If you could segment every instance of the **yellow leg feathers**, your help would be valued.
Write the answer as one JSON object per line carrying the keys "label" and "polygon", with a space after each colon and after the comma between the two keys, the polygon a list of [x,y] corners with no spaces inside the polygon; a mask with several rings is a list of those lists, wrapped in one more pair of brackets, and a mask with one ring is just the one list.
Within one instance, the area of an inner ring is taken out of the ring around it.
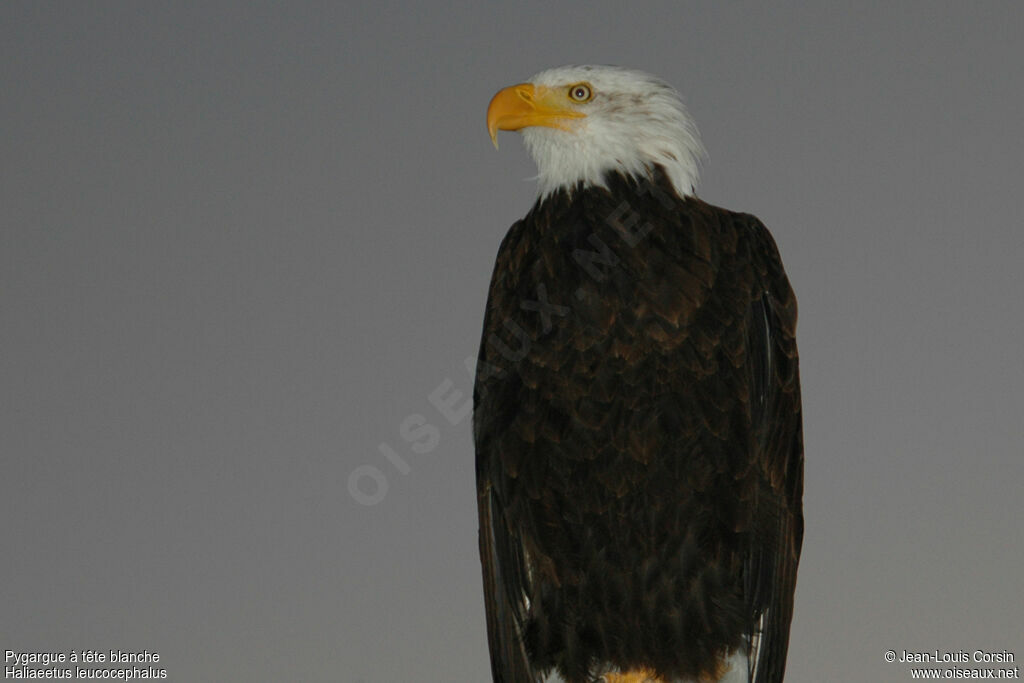
{"label": "yellow leg feathers", "polygon": [[608,673],[603,676],[604,683],[663,683],[663,679],[659,678],[652,672],[642,670],[637,671],[633,671],[617,673]]}
{"label": "yellow leg feathers", "polygon": [[[655,672],[645,669],[637,669],[624,672],[608,673],[604,674],[600,680],[604,683],[670,683],[664,679],[657,676]],[[716,683],[731,669],[725,659],[718,663],[718,669],[713,673],[700,676],[694,683]]]}

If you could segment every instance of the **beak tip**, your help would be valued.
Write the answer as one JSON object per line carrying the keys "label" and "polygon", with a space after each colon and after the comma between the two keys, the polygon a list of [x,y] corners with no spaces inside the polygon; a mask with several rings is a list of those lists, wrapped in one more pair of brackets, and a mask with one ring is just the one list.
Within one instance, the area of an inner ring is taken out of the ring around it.
{"label": "beak tip", "polygon": [[533,86],[529,84],[521,84],[504,88],[494,95],[489,104],[487,112],[487,128],[492,143],[497,151],[498,147],[498,134],[500,130],[517,130],[523,126],[517,124],[518,118],[524,109],[531,110],[535,107],[533,100]]}

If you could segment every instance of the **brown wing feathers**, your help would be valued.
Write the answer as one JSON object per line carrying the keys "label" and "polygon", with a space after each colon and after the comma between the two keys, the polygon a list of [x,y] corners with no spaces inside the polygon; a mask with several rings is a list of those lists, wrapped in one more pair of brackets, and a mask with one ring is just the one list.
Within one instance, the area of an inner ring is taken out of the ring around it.
{"label": "brown wing feathers", "polygon": [[759,616],[766,612],[757,681],[781,681],[802,527],[800,512],[802,455],[793,298],[768,232],[753,217],[730,213],[691,198],[664,203],[632,181],[618,176],[608,190],[593,188],[553,195],[513,227],[500,248],[488,302],[478,372],[474,421],[488,630],[495,681],[533,681],[552,668],[571,683],[583,682],[609,670],[647,669],[669,680],[711,674],[727,652],[744,649]]}

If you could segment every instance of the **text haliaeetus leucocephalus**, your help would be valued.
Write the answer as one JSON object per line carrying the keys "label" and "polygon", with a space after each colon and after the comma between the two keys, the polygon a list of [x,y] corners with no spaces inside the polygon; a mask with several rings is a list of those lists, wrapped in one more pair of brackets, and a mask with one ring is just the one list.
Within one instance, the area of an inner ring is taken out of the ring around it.
{"label": "text haliaeetus leucocephalus", "polygon": [[539,168],[540,197],[526,216],[512,226],[500,247],[489,291],[476,379],[474,419],[482,565],[493,679],[497,682],[782,681],[802,534],[802,431],[795,333],[797,306],[771,235],[756,217],[711,206],[693,196],[702,146],[676,91],[655,77],[623,68],[586,66],[551,69],[496,94],[486,120],[493,141],[499,130],[519,130]]}

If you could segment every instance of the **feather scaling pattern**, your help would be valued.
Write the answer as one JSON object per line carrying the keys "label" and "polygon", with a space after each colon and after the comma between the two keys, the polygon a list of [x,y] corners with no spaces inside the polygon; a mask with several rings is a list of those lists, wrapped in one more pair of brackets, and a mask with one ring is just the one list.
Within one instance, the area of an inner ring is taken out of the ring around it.
{"label": "feather scaling pattern", "polygon": [[604,187],[578,185],[539,199],[527,216],[512,227],[500,247],[488,297],[475,391],[474,431],[480,519],[480,546],[494,681],[505,683],[542,682],[550,673],[569,683],[626,679],[623,672],[646,671],[657,681],[717,681],[727,657],[739,654],[748,680],[759,683],[782,681],[803,525],[801,509],[803,456],[796,342],[796,303],[771,236],[758,219],[677,195],[661,168],[646,179],[610,173]]}

